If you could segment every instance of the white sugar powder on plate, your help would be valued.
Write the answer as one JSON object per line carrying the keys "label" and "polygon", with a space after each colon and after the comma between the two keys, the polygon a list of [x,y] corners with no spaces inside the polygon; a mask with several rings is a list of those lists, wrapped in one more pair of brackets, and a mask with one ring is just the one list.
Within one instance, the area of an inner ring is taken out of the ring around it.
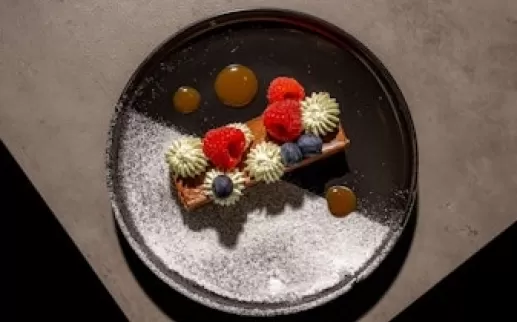
{"label": "white sugar powder on plate", "polygon": [[223,208],[211,205],[191,213],[186,213],[179,204],[172,189],[164,156],[167,146],[182,134],[172,127],[168,127],[129,109],[123,115],[125,128],[120,138],[118,179],[121,193],[132,220],[148,248],[170,269],[208,290],[223,296],[243,301],[272,302],[296,300],[334,286],[346,276],[356,274],[380,247],[390,231],[389,227],[371,220],[357,211],[344,218],[336,218],[330,215],[327,209],[326,200],[289,183],[281,182],[268,185],[262,184],[250,189],[235,207]]}

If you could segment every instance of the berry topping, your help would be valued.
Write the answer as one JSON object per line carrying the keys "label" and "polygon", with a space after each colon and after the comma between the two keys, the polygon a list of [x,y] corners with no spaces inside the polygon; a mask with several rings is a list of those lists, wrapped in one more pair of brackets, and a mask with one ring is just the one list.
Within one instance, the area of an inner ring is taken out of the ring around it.
{"label": "berry topping", "polygon": [[201,139],[189,136],[173,141],[165,154],[166,160],[174,177],[193,177],[198,175],[204,171],[208,164],[208,162],[203,152]]}
{"label": "berry topping", "polygon": [[340,110],[339,111],[339,106],[335,99],[331,97],[328,93],[322,92],[318,93],[314,93],[309,97],[305,98],[301,103],[303,126],[306,132],[314,134],[314,135],[323,136],[333,131],[338,127]]}
{"label": "berry topping", "polygon": [[203,151],[207,158],[218,168],[225,170],[230,170],[237,166],[241,160],[245,149],[246,142],[244,133],[240,130],[230,127],[223,127],[214,129],[207,132],[203,140]]}
{"label": "berry topping", "polygon": [[250,129],[246,124],[242,123],[232,123],[227,125],[227,127],[230,127],[235,128],[240,130],[244,133],[246,141],[246,149],[250,145],[254,138],[254,136]]}
{"label": "berry topping", "polygon": [[287,166],[295,164],[299,162],[303,159],[303,156],[301,151],[297,144],[293,143],[284,143],[281,147],[281,155],[283,164]]}
{"label": "berry topping", "polygon": [[218,198],[226,198],[232,194],[233,190],[233,184],[232,180],[226,175],[222,174],[214,178],[213,182],[212,183],[212,188],[214,195]]}
{"label": "berry topping", "polygon": [[263,122],[268,134],[274,139],[283,142],[292,141],[299,137],[302,131],[302,125],[300,103],[294,100],[285,100],[270,104],[263,113]]}
{"label": "berry topping", "polygon": [[322,152],[322,147],[323,143],[321,138],[315,135],[309,134],[304,134],[298,139],[297,144],[301,151],[304,156],[309,156],[319,154],[323,153]]}
{"label": "berry topping", "polygon": [[304,89],[300,83],[293,78],[283,77],[277,77],[270,83],[267,94],[268,101],[271,103],[288,99],[300,101],[305,97],[305,93]]}
{"label": "berry topping", "polygon": [[242,192],[245,187],[245,177],[243,173],[239,171],[233,171],[225,173],[213,168],[212,170],[208,171],[204,179],[203,188],[207,196],[211,197],[216,204],[224,206],[234,205],[240,198],[242,196]]}

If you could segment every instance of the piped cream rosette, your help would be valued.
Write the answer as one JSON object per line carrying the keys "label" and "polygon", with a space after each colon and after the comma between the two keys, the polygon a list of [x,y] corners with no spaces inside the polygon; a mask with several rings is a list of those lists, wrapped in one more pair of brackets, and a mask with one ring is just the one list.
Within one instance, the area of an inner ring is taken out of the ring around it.
{"label": "piped cream rosette", "polygon": [[301,103],[302,115],[302,120],[303,126],[306,132],[320,137],[332,132],[338,127],[340,110],[339,109],[339,105],[334,98],[330,97],[329,93],[323,92],[318,93],[312,93],[310,97],[306,97]]}
{"label": "piped cream rosette", "polygon": [[[213,199],[214,203],[224,206],[229,206],[235,204],[239,200],[243,193],[245,186],[245,181],[244,174],[241,172],[236,170],[228,172],[223,172],[216,169],[211,169],[213,170],[208,171],[204,180],[203,187],[206,195]],[[231,193],[225,197],[219,197],[214,189],[214,180],[220,176],[225,176],[230,179],[232,187]]]}
{"label": "piped cream rosette", "polygon": [[172,174],[176,177],[194,177],[204,172],[208,164],[207,158],[205,156],[202,149],[202,143],[201,139],[192,136],[188,136],[177,140],[172,143],[165,154],[166,160],[170,167]]}
{"label": "piped cream rosette", "polygon": [[266,183],[271,183],[279,180],[282,176],[285,169],[281,157],[281,150],[279,146],[270,142],[262,142],[253,147],[248,154],[246,161],[246,169],[253,178],[258,181],[262,181]]}

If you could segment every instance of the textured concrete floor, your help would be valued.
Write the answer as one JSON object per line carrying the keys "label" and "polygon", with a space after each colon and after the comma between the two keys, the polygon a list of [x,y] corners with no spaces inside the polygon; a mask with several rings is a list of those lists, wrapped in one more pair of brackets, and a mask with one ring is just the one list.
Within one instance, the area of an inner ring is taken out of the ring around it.
{"label": "textured concrete floor", "polygon": [[[401,274],[384,297],[361,321],[387,321],[517,218],[514,201],[517,190],[517,7],[517,1],[408,0],[404,1],[364,0],[301,1],[285,0],[282,6],[315,14],[342,27],[356,36],[373,50],[390,69],[406,96],[414,118],[420,149],[420,214],[413,246]],[[125,263],[117,243],[104,182],[104,150],[108,123],[119,94],[134,69],[153,48],[173,32],[194,20],[229,9],[275,5],[278,1],[197,0],[95,1],[26,1],[4,0],[0,2],[0,135],[128,316],[135,321],[164,321],[168,320],[144,294],[135,281]]]}

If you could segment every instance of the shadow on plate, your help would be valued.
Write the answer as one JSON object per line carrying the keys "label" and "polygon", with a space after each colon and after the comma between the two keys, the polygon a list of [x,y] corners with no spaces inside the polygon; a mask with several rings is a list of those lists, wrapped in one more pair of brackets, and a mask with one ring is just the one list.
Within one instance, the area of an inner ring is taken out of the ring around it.
{"label": "shadow on plate", "polygon": [[291,322],[308,321],[337,321],[341,322],[354,321],[370,310],[383,296],[398,275],[411,247],[416,225],[418,213],[418,203],[417,203],[399,240],[380,266],[369,277],[357,284],[346,294],[322,306],[306,311],[291,315],[266,318],[246,317],[229,314],[209,308],[191,300],[175,291],[153,274],[139,259],[130,247],[117,226],[117,233],[119,241],[127,262],[135,277],[146,293],[163,312],[176,322],[197,321],[219,321],[236,322],[266,320]]}
{"label": "shadow on plate", "polygon": [[[337,182],[342,182],[349,170],[346,160],[346,154],[342,152],[319,163],[295,171],[286,175],[285,179],[273,185],[260,184],[247,188],[240,202],[229,208],[222,208],[212,203],[205,205],[198,209],[187,211],[184,207],[180,207],[183,223],[193,231],[200,231],[206,229],[214,229],[218,233],[220,245],[230,249],[235,247],[249,213],[264,210],[270,217],[282,214],[286,207],[297,209],[303,206],[304,202],[307,198],[323,197],[327,188]],[[170,183],[171,197],[177,199],[178,192],[171,175]],[[271,199],[271,194],[278,197]]]}
{"label": "shadow on plate", "polygon": [[[184,207],[179,207],[183,222],[187,227],[193,231],[200,231],[206,229],[214,229],[218,234],[220,244],[226,248],[233,249],[237,244],[239,236],[242,232],[249,213],[256,211],[264,211],[270,216],[276,216],[282,214],[283,210],[288,206],[294,209],[298,209],[303,205],[305,198],[313,198],[314,196],[301,189],[294,189],[289,183],[279,182],[273,187],[263,184],[250,187],[238,203],[228,208],[219,206],[212,203],[205,205],[198,209],[190,211],[185,210]],[[272,199],[269,195],[273,193],[279,197]],[[177,192],[173,191],[173,195]]]}

